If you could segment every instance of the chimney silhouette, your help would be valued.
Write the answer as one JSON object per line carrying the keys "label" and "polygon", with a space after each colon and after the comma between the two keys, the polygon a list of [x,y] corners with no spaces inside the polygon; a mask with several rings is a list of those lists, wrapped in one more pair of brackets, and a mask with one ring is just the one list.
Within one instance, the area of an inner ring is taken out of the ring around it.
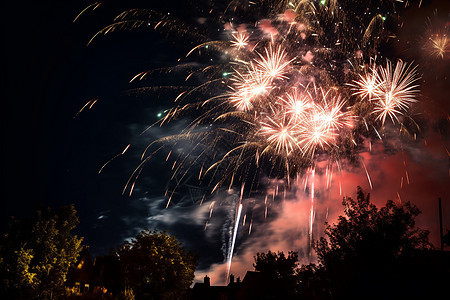
{"label": "chimney silhouette", "polygon": [[234,284],[234,275],[232,274],[230,274],[230,277],[229,284]]}
{"label": "chimney silhouette", "polygon": [[205,274],[204,281],[204,285],[209,287],[210,285],[210,278],[206,275]]}

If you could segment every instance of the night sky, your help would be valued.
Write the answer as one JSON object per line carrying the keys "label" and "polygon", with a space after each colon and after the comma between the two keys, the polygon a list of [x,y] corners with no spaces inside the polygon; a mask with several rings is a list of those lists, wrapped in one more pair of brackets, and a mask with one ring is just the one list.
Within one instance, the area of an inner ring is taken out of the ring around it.
{"label": "night sky", "polygon": [[[7,3],[2,18],[3,59],[1,67],[2,113],[2,198],[1,207],[2,229],[7,223],[10,216],[27,217],[40,206],[56,207],[74,202],[80,219],[77,232],[90,247],[92,256],[107,254],[109,249],[134,236],[143,228],[166,230],[178,237],[186,247],[200,254],[197,278],[208,272],[214,285],[222,281],[225,268],[224,263],[238,191],[220,191],[199,207],[198,196],[204,189],[191,182],[180,189],[173,204],[165,209],[167,199],[163,196],[172,173],[163,154],[155,157],[144,170],[136,184],[132,196],[122,195],[122,190],[130,174],[139,163],[142,151],[154,139],[179,131],[183,123],[177,123],[163,129],[157,127],[142,133],[147,126],[158,120],[158,114],[171,107],[173,98],[171,94],[154,96],[129,92],[140,85],[129,82],[138,72],[172,66],[196,44],[192,41],[170,37],[153,31],[116,33],[96,39],[89,47],[86,42],[100,29],[111,22],[115,15],[127,8],[150,7],[163,12],[170,12],[191,23],[210,21],[204,4],[196,6],[182,1],[121,1],[111,1],[94,12],[88,12],[74,23],[74,19],[91,1],[29,1]],[[350,167],[342,175],[342,197],[336,184],[327,190],[322,180],[318,185],[318,213],[315,232],[322,233],[324,221],[333,222],[342,212],[341,202],[343,195],[353,196],[358,185],[371,194],[375,203],[381,205],[388,199],[414,202],[422,211],[416,225],[431,231],[431,243],[439,246],[437,198],[443,198],[444,229],[450,229],[450,203],[449,156],[445,149],[450,149],[449,57],[433,61],[420,45],[427,28],[427,17],[438,16],[442,26],[449,25],[449,2],[444,1],[423,1],[421,9],[411,8],[404,12],[405,23],[399,34],[399,41],[390,44],[388,51],[403,59],[417,62],[421,76],[421,103],[423,140],[403,145],[404,152],[380,147],[365,159],[373,184],[371,191],[363,169]],[[295,250],[307,262],[305,243],[307,233],[308,205],[300,188],[287,192],[286,200],[272,203],[266,220],[261,204],[267,191],[261,191],[247,201],[246,211],[253,211],[253,228],[250,236],[248,223],[239,231],[235,253],[234,273],[242,277],[246,270],[252,270],[252,257],[257,251],[278,250]],[[103,164],[122,151],[130,143],[130,149],[105,167],[102,173],[97,174]],[[205,232],[204,228],[212,201],[216,201],[216,208]],[[96,98],[96,104],[77,115],[85,103]],[[405,164],[410,182],[400,189],[401,177],[406,183]],[[217,28],[211,28],[212,35]]]}

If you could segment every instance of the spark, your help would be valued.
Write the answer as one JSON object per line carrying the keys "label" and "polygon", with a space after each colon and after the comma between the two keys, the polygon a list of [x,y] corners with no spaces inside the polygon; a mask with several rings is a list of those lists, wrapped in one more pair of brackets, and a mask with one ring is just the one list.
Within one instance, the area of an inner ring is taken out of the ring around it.
{"label": "spark", "polygon": [[364,168],[366,175],[367,178],[371,189],[373,189],[372,182],[370,178],[370,176],[365,164],[363,160],[362,159],[362,164]]}
{"label": "spark", "polygon": [[237,33],[232,35],[234,39],[235,40],[231,41],[232,46],[237,47],[238,50],[247,46],[249,41],[249,36],[247,33],[243,32],[239,32]]}
{"label": "spark", "polygon": [[308,111],[312,106],[312,100],[308,97],[309,95],[300,94],[295,87],[291,92],[287,93],[279,99],[282,101],[282,105],[286,107],[286,113],[290,115],[296,121],[300,123],[304,120]]}
{"label": "spark", "polygon": [[235,76],[233,76],[233,86],[231,86],[232,92],[229,97],[229,102],[239,110],[246,111],[252,110],[253,106],[253,102],[257,100],[261,96],[267,93],[270,86],[268,80],[262,77],[260,72],[254,70],[253,64],[251,69],[248,73],[244,74],[237,72]]}
{"label": "spark", "polygon": [[391,61],[386,60],[386,67],[379,66],[370,68],[370,72],[363,75],[359,75],[359,80],[355,80],[352,84],[348,84],[356,91],[353,94],[361,97],[362,99],[367,98],[374,103],[373,113],[377,115],[377,120],[381,120],[383,125],[388,116],[393,123],[399,122],[399,116],[403,115],[408,110],[412,103],[417,102],[418,86],[417,82],[419,78],[417,74],[417,69],[400,60],[395,65],[395,69]]}
{"label": "spark", "polygon": [[98,98],[95,98],[88,101],[88,102],[84,104],[82,108],[75,114],[74,118],[75,118],[83,111],[87,108],[90,110],[94,105],[96,102],[97,104]]}
{"label": "spark", "polygon": [[296,124],[290,121],[291,119],[286,120],[284,115],[283,117],[284,121],[275,121],[271,118],[267,116],[267,122],[261,122],[261,134],[266,136],[269,143],[273,146],[275,150],[278,154],[282,153],[287,156],[293,151],[300,150],[297,143],[296,134]]}
{"label": "spark", "polygon": [[122,152],[116,155],[105,163],[104,163],[100,169],[99,168],[98,174],[100,174],[107,165],[114,160],[119,157],[125,154],[128,149],[130,148],[131,144],[128,144],[122,151]]}
{"label": "spark", "polygon": [[310,218],[309,224],[310,223],[309,233],[309,237],[310,245],[309,255],[311,255],[311,249],[313,245],[313,228],[315,217],[315,196],[314,192],[315,186],[314,187],[315,179],[315,169],[312,169],[311,172],[311,187],[310,185],[311,192],[310,190],[311,198]]}
{"label": "spark", "polygon": [[324,148],[333,144],[337,135],[339,134],[339,130],[345,127],[352,127],[352,121],[354,117],[348,112],[343,112],[342,110],[346,102],[338,97],[334,97],[330,100],[327,100],[329,92],[320,91],[321,95],[321,102],[318,103],[314,102],[310,111],[300,131],[300,137],[299,139],[304,153],[308,153],[313,156],[317,148],[317,147]]}
{"label": "spark", "polygon": [[377,77],[378,87],[376,90],[376,95],[374,113],[378,114],[377,119],[381,119],[383,125],[387,116],[389,116],[393,123],[398,122],[398,115],[400,115],[409,108],[412,103],[417,102],[416,98],[418,91],[416,81],[419,79],[416,73],[416,67],[412,67],[400,60],[395,64],[395,70],[391,61],[387,60],[386,67],[382,67],[378,68]]}
{"label": "spark", "polygon": [[449,39],[448,39],[446,34],[434,34],[429,37],[429,51],[431,55],[439,58],[444,59],[446,55],[450,52],[450,44]]}
{"label": "spark", "polygon": [[239,204],[236,217],[235,219],[233,236],[232,241],[231,248],[228,255],[227,271],[226,280],[230,279],[229,278],[231,268],[231,264],[233,256],[234,249],[236,240],[239,223],[243,205],[241,204],[243,203],[239,203]]}
{"label": "spark", "polygon": [[364,75],[358,74],[359,76],[359,80],[355,80],[352,84],[348,84],[353,87],[354,87],[355,92],[352,94],[361,96],[361,98],[368,98],[369,100],[373,98],[373,97],[377,95],[377,91],[380,83],[377,82],[377,80],[375,68],[371,68],[369,73],[365,73]]}
{"label": "spark", "polygon": [[259,59],[255,59],[256,66],[256,70],[262,73],[263,77],[271,81],[275,79],[284,79],[288,78],[284,75],[287,71],[287,68],[292,61],[293,60],[287,60],[286,57],[287,55],[284,49],[279,45],[275,50],[271,45],[269,48],[265,48],[265,56],[258,53]]}

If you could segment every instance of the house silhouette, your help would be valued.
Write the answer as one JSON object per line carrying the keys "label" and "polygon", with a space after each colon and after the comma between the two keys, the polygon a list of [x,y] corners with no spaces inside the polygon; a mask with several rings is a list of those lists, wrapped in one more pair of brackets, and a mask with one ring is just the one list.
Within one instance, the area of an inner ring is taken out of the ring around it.
{"label": "house silhouette", "polygon": [[210,286],[210,278],[206,275],[202,283],[196,283],[192,289],[191,294],[191,300],[240,300],[267,299],[268,294],[267,293],[268,289],[273,288],[272,284],[269,279],[260,272],[252,271],[247,271],[242,282],[239,277],[234,282],[234,275],[230,275],[229,285],[223,286]]}
{"label": "house silhouette", "polygon": [[66,284],[66,289],[69,294],[80,295],[88,292],[93,289],[95,285],[97,277],[95,273],[94,266],[90,256],[89,249],[85,248],[82,253],[79,260],[76,265],[71,267],[68,272]]}

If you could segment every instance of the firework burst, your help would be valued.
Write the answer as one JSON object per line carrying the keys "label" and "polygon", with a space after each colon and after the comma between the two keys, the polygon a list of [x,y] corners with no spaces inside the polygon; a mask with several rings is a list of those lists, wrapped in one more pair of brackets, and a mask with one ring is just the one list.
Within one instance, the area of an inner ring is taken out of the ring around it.
{"label": "firework burst", "polygon": [[[207,53],[214,57],[211,64],[200,63],[190,69],[184,83],[198,73],[205,80],[196,86],[189,86],[175,98],[175,103],[155,125],[163,125],[180,119],[189,120],[189,125],[177,134],[154,141],[147,148],[143,160],[130,177],[127,186],[132,186],[146,164],[155,153],[182,143],[184,152],[174,159],[172,167],[177,183],[171,194],[187,174],[198,171],[200,183],[208,186],[211,194],[223,186],[230,188],[240,186],[241,194],[259,185],[261,176],[282,179],[288,188],[292,178],[311,173],[311,208],[310,235],[311,239],[315,213],[314,198],[314,179],[318,166],[318,157],[329,159],[327,173],[331,182],[333,163],[341,169],[341,160],[352,159],[367,150],[361,141],[380,138],[387,118],[403,129],[402,118],[418,100],[418,75],[415,67],[400,60],[393,63],[387,59],[385,65],[375,64],[378,45],[388,39],[384,24],[388,12],[395,13],[395,1],[382,1],[369,9],[366,2],[295,0],[291,1],[261,1],[242,6],[239,1],[232,1],[218,17],[212,13],[218,10],[210,9],[211,18],[221,19],[221,40],[212,40],[192,26],[182,24],[179,19],[149,10],[128,10],[116,17],[115,23],[100,30],[90,42],[102,35],[119,30],[147,27],[187,38],[198,43],[185,55],[191,59],[197,53]],[[241,24],[234,20],[234,15],[239,15],[240,7],[243,15],[249,15],[247,10],[264,11],[250,15],[252,20]],[[446,55],[447,42],[435,38],[439,57]],[[139,73],[134,79],[145,80],[153,71]],[[169,149],[168,160],[173,149]]]}
{"label": "firework burst", "polygon": [[399,116],[408,110],[413,103],[417,101],[418,87],[416,83],[419,78],[416,72],[416,67],[412,67],[402,61],[398,61],[395,66],[388,60],[385,67],[372,68],[370,73],[363,76],[360,75],[360,79],[354,82],[355,91],[354,95],[359,95],[367,98],[374,103],[373,113],[377,115],[377,120],[381,120],[383,125],[388,116],[392,122],[399,122]]}
{"label": "firework burst", "polygon": [[431,55],[442,59],[446,59],[450,50],[450,42],[446,34],[433,34],[433,35],[429,37],[429,41],[428,45],[429,49]]}
{"label": "firework burst", "polygon": [[[378,134],[388,118],[394,123],[402,123],[402,117],[417,100],[418,91],[416,67],[399,60],[396,64],[387,60],[384,66],[378,66],[370,56],[386,35],[383,28],[384,16],[395,4],[387,1],[378,7],[374,17],[354,18],[356,11],[348,2],[302,0],[297,1],[260,2],[262,11],[254,25],[234,23],[228,14],[238,14],[240,2],[232,2],[221,16],[221,20],[229,19],[223,31],[224,40],[210,40],[198,30],[174,17],[150,10],[127,10],[118,15],[114,23],[99,31],[90,42],[102,35],[121,30],[127,30],[149,26],[153,29],[184,36],[200,42],[186,56],[191,56],[197,51],[214,51],[222,55],[220,64],[202,65],[198,70],[192,69],[186,80],[196,73],[203,73],[208,80],[196,87],[190,87],[175,98],[176,105],[170,109],[160,121],[160,125],[189,116],[191,123],[182,133],[153,142],[149,147],[162,143],[157,151],[183,140],[191,145],[184,156],[173,163],[175,176],[182,176],[201,165],[199,180],[213,182],[213,191],[223,185],[244,184],[248,180],[258,182],[255,170],[269,169],[272,176],[287,178],[303,173],[308,168],[315,166],[315,156],[325,154],[332,160],[345,159],[346,155],[363,150],[357,141],[368,137],[372,128]],[[128,182],[133,183],[145,164],[155,152],[147,156],[143,155],[143,162],[135,171]],[[152,71],[139,73],[134,79],[144,80]],[[360,111],[361,103],[368,103],[369,111]],[[436,39],[439,50],[446,46]],[[365,63],[364,57],[369,57],[369,63]],[[334,32],[333,37],[326,32]],[[355,23],[348,23],[351,18]]]}
{"label": "firework burst", "polygon": [[231,36],[233,36],[234,40],[231,41],[232,46],[239,48],[237,49],[239,50],[248,46],[249,38],[249,36],[244,32],[237,32],[239,33],[235,33]]}
{"label": "firework burst", "polygon": [[419,43],[422,44],[422,49],[424,50],[424,54],[429,58],[442,61],[448,60],[450,51],[450,42],[449,35],[450,25],[448,13],[446,11],[440,12],[437,10],[435,10],[432,16],[428,18],[428,21],[426,25],[426,30],[423,37],[420,39]]}
{"label": "firework burst", "polygon": [[283,116],[283,120],[274,120],[268,116],[266,122],[261,122],[261,135],[265,137],[268,143],[268,147],[274,148],[276,153],[282,155],[288,156],[291,152],[301,150],[298,144],[297,135],[298,137],[298,124],[294,123],[291,119],[286,120],[286,116]]}

